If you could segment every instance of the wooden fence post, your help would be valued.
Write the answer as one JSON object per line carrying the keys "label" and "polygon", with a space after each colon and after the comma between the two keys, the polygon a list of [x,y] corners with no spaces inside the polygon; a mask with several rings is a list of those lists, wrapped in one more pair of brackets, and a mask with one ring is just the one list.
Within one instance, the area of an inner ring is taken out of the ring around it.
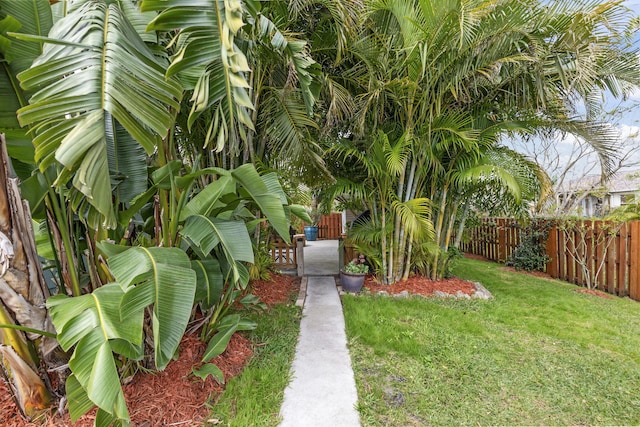
{"label": "wooden fence post", "polygon": [[627,261],[628,257],[627,244],[629,240],[629,223],[625,223],[620,230],[620,237],[618,242],[616,262],[616,268],[618,288],[618,296],[628,296],[628,266]]}
{"label": "wooden fence post", "polygon": [[506,253],[506,226],[507,222],[505,218],[500,218],[496,220],[497,242],[497,260],[501,262],[505,262],[507,258]]}
{"label": "wooden fence post", "polygon": [[630,250],[629,269],[629,295],[632,300],[640,300],[640,221],[633,221],[629,223],[630,227],[630,242],[629,246]]}
{"label": "wooden fence post", "polygon": [[297,264],[297,276],[300,277],[304,275],[304,238],[297,238],[295,243],[295,247]]}

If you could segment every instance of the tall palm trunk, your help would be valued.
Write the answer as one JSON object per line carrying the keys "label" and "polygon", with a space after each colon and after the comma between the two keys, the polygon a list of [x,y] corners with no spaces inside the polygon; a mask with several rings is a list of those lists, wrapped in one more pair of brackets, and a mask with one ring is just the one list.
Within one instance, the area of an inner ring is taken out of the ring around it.
{"label": "tall palm trunk", "polygon": [[[436,242],[440,248],[442,245],[442,240],[443,228],[445,213],[447,198],[447,192],[449,186],[445,185],[442,190],[441,195],[441,199],[440,208],[437,215],[436,227],[435,228]],[[439,264],[440,261],[439,256],[439,252],[436,252],[432,265],[431,278],[435,280],[438,276]]]}
{"label": "tall palm trunk", "polygon": [[454,243],[454,247],[459,249],[461,243],[465,225],[469,210],[469,205],[468,201],[466,201],[461,215],[459,221],[458,228],[456,232]]}
{"label": "tall palm trunk", "polygon": [[[48,294],[35,248],[35,243],[28,206],[20,198],[16,179],[10,178],[9,160],[6,150],[4,134],[0,134],[0,316],[0,368],[24,416],[31,418],[51,406],[52,398],[44,380],[46,374],[39,375],[38,368],[40,364],[39,358],[32,350],[35,340],[39,339],[38,352],[40,357],[49,358],[57,346],[57,342],[49,336],[42,336],[32,330],[46,331],[52,336],[53,330],[44,302]],[[17,326],[28,328],[30,332],[25,333],[13,327]]]}
{"label": "tall palm trunk", "polygon": [[[403,280],[407,280],[411,271],[413,243],[414,236],[412,232],[410,236],[405,233],[403,247],[406,254],[405,257],[403,270],[401,278]],[[407,186],[403,200],[405,203],[415,197],[417,185],[416,175],[417,165],[417,159],[412,155],[411,158],[411,163]],[[411,151],[413,154],[413,149]]]}

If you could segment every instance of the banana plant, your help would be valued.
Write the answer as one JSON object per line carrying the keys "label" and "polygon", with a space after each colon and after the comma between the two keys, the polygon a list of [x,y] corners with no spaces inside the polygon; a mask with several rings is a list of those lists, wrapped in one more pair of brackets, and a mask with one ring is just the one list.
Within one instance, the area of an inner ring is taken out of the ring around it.
{"label": "banana plant", "polygon": [[[201,337],[209,343],[203,363],[223,352],[234,331],[253,328],[254,324],[227,312],[235,302],[254,303],[254,299],[244,294],[249,278],[245,263],[254,262],[250,234],[260,222],[268,221],[275,230],[287,238],[289,224],[285,209],[286,199],[282,190],[276,192],[272,174],[260,176],[253,165],[248,164],[231,171],[216,169],[195,172],[172,178],[171,174],[158,173],[156,185],[165,186],[169,180],[178,189],[186,192],[196,177],[206,174],[215,179],[186,203],[181,213],[176,213],[181,222],[178,244],[189,249],[158,247],[129,247],[101,241],[97,246],[108,259],[109,273],[116,280],[97,289],[90,294],[74,297],[58,295],[49,299],[48,304],[61,346],[66,351],[73,351],[69,365],[73,374],[66,383],[70,413],[74,421],[96,404],[99,408],[98,419],[102,422],[118,421],[125,424],[130,421],[120,386],[116,358],[124,357],[130,360],[140,360],[145,356],[143,331],[144,313],[149,308],[151,316],[154,367],[163,370],[174,356],[191,316],[193,305],[200,307],[206,320]],[[219,369],[207,363],[197,374],[202,376],[210,373],[223,382]],[[258,219],[253,214],[257,209],[264,216]],[[165,172],[173,165],[168,165],[160,172]]]}
{"label": "banana plant", "polygon": [[253,129],[250,112],[254,107],[248,95],[249,85],[245,75],[251,71],[245,55],[235,42],[235,37],[244,24],[243,18],[244,8],[241,0],[197,0],[186,2],[179,0],[145,0],[141,2],[141,11],[160,12],[148,25],[148,30],[172,32],[173,37],[170,43],[175,46],[175,53],[171,58],[171,65],[166,70],[167,78],[174,78],[179,75],[186,88],[193,91],[188,124],[189,129],[205,110],[213,111],[213,115],[209,121],[205,145],[213,145],[218,152],[226,147],[231,151],[237,151],[241,142],[246,136],[246,129]]}
{"label": "banana plant", "polygon": [[[0,0],[0,51],[3,55],[0,93],[12,91],[11,102],[1,106],[0,130],[21,131],[36,148],[23,155],[25,162],[36,163],[38,170],[22,187],[40,193],[30,198],[36,207],[46,205],[62,273],[60,293],[47,304],[63,350],[72,352],[67,394],[74,420],[95,404],[99,407],[97,422],[128,421],[114,357],[136,361],[145,355],[141,333],[144,310],[152,310],[154,366],[161,370],[174,355],[194,304],[207,313],[206,339],[211,338],[209,358],[225,347],[230,331],[251,326],[227,315],[227,308],[243,295],[248,276],[245,264],[254,260],[248,232],[267,219],[282,236],[288,237],[288,215],[285,210],[286,198],[273,176],[260,176],[250,164],[232,171],[214,170],[195,171],[178,160],[173,141],[175,118],[187,81],[165,76],[170,63],[159,53],[157,33],[144,31],[156,14],[140,12],[132,0],[62,2],[63,8],[53,13],[47,1],[19,2]],[[143,209],[151,204],[158,236],[147,241],[165,248],[116,246],[98,242],[112,236],[119,243],[132,218],[140,219]],[[232,37],[239,22],[235,3],[212,2],[226,10],[221,16],[228,22],[219,30]],[[242,116],[245,86],[241,84],[224,105]],[[241,56],[224,63],[230,73],[245,73]],[[35,47],[32,57],[20,57],[18,49],[24,46]],[[225,58],[235,50],[232,39],[219,54]],[[204,230],[212,236],[203,236],[197,225],[202,222],[211,225]],[[22,152],[12,146],[12,158],[17,159]],[[88,264],[89,272],[84,278],[79,269]],[[8,361],[15,359],[10,351],[2,349]],[[49,22],[49,26],[23,25],[39,22]],[[139,260],[131,270],[129,260]],[[232,86],[239,81],[231,75]]]}
{"label": "banana plant", "polygon": [[138,142],[148,155],[153,154],[173,124],[182,94],[182,88],[176,79],[165,79],[164,72],[167,64],[157,57],[145,43],[117,5],[100,2],[86,2],[55,24],[47,37],[14,33],[14,37],[23,40],[46,42],[42,53],[27,70],[17,75],[23,88],[34,92],[28,105],[17,111],[21,125],[35,126],[35,159],[42,172],[55,162],[62,167],[55,183],[60,189],[71,180],[73,187],[67,197],[73,201],[76,210],[85,214],[87,223],[92,229],[113,228],[117,225],[111,194],[111,179],[108,160],[108,134],[113,132],[113,124],[118,123]]}
{"label": "banana plant", "polygon": [[28,68],[33,60],[41,53],[42,45],[24,42],[9,38],[8,32],[19,32],[27,34],[47,34],[52,24],[52,17],[47,0],[38,0],[31,2],[11,2],[2,0],[0,4],[0,105],[0,204],[0,231],[2,267],[0,277],[0,369],[14,395],[19,408],[24,416],[33,418],[53,404],[52,391],[44,379],[47,375],[39,369],[43,366],[54,367],[51,363],[57,346],[48,314],[42,305],[49,292],[43,278],[31,231],[31,216],[22,199],[17,180],[12,178],[9,164],[20,177],[27,177],[34,168],[34,151],[28,129],[21,128],[14,111],[27,104],[29,93],[20,87],[16,75]]}

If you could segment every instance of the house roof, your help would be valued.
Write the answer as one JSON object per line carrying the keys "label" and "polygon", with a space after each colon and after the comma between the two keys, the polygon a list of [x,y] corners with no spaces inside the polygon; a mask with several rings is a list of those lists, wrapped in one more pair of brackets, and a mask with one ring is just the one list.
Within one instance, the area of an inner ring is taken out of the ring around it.
{"label": "house roof", "polygon": [[587,175],[578,179],[566,182],[559,186],[558,193],[574,193],[579,191],[604,190],[610,193],[632,193],[640,191],[640,171],[635,171],[620,171],[615,173],[603,182],[601,180],[601,175],[597,174],[591,175]]}

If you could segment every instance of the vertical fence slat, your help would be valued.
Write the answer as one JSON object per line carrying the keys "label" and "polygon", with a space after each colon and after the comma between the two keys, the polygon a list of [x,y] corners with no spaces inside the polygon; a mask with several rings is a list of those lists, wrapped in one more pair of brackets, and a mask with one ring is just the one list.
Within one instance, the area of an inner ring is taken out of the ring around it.
{"label": "vertical fence slat", "polygon": [[[576,284],[575,265],[575,259],[570,255],[565,257],[566,261],[566,278],[565,280]],[[575,231],[571,230],[565,230],[565,233],[567,236],[572,235],[572,237],[566,239],[566,247],[569,252],[575,251],[575,241],[576,237],[575,235]],[[565,254],[567,253],[565,250]]]}
{"label": "vertical fence slat", "polygon": [[496,229],[497,233],[496,252],[497,260],[501,262],[507,261],[506,260],[506,222],[504,218],[501,218],[496,221],[497,224]]}
{"label": "vertical fence slat", "polygon": [[607,292],[614,294],[619,294],[619,286],[616,286],[616,279],[615,275],[616,263],[616,257],[618,248],[618,244],[620,233],[620,228],[612,234],[611,239],[606,255],[607,259],[606,264],[606,278]]}
{"label": "vertical fence slat", "polygon": [[639,266],[640,258],[640,222],[636,221],[630,222],[630,241],[629,278],[629,297],[635,300],[640,299],[640,264]]}
{"label": "vertical fence slat", "polygon": [[627,247],[629,231],[629,224],[624,224],[620,231],[620,235],[616,264],[618,288],[618,295],[623,296],[628,295],[628,287],[627,251]]}
{"label": "vertical fence slat", "polygon": [[606,284],[606,267],[607,259],[606,255],[608,244],[610,240],[608,225],[602,221],[598,221],[598,225],[595,231],[597,237],[596,242],[593,263],[594,261],[594,273],[596,276],[596,282],[599,289],[606,292],[607,287]]}

